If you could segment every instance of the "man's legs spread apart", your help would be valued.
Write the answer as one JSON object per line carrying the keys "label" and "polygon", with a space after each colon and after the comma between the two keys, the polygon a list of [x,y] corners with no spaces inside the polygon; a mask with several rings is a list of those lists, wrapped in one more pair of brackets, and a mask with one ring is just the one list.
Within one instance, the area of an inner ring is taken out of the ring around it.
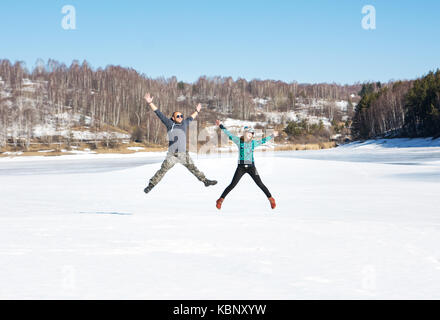
{"label": "man's legs spread apart", "polygon": [[216,181],[212,181],[206,178],[206,177],[203,172],[200,171],[195,165],[192,159],[189,154],[190,153],[182,153],[178,155],[179,158],[179,162],[183,165],[199,180],[203,182],[204,182],[205,186],[214,185],[218,182]]}
{"label": "man's legs spread apart", "polygon": [[162,163],[161,167],[150,180],[148,187],[144,190],[147,193],[155,186],[158,184],[167,172],[169,170],[176,164],[178,160],[176,156],[172,153],[168,153],[165,159]]}

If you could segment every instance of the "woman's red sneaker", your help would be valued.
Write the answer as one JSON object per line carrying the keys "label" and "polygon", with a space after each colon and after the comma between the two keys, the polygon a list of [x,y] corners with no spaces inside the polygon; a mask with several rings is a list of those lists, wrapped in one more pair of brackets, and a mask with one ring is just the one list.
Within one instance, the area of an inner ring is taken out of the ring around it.
{"label": "woman's red sneaker", "polygon": [[268,198],[270,202],[271,208],[274,209],[276,208],[276,203],[274,198],[273,197],[269,197],[271,198]]}
{"label": "woman's red sneaker", "polygon": [[220,198],[216,201],[216,205],[217,209],[219,209],[220,211],[223,202],[224,200],[224,198]]}

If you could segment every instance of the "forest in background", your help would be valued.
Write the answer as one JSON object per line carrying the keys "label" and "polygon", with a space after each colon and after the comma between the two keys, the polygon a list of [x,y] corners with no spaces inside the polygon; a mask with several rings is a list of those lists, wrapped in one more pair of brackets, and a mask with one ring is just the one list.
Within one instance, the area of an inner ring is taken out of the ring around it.
{"label": "forest in background", "polygon": [[[98,131],[109,127],[123,130],[142,142],[160,145],[166,144],[165,131],[157,117],[146,107],[143,97],[146,92],[151,92],[155,98],[155,102],[165,114],[169,115],[175,110],[180,110],[185,114],[190,114],[198,102],[203,103],[204,110],[198,120],[202,127],[218,118],[230,117],[236,119],[265,121],[264,115],[259,111],[274,112],[283,112],[294,111],[318,99],[333,100],[351,100],[354,92],[358,92],[362,85],[314,84],[285,83],[281,81],[234,79],[230,77],[209,77],[203,76],[193,83],[178,81],[176,77],[153,79],[132,69],[115,66],[93,69],[86,60],[82,63],[75,61],[69,66],[51,59],[46,63],[41,60],[29,71],[21,61],[13,63],[5,59],[0,61],[0,147],[8,142],[21,143],[24,139],[28,144],[34,137],[34,127],[43,125],[48,121],[62,121],[54,115],[70,115],[70,119],[75,119],[75,115],[80,115],[76,121],[71,120],[71,127],[84,125],[86,121],[91,129]],[[312,108],[306,111],[316,116],[324,116],[335,122],[341,121],[343,115],[338,108],[330,106],[325,108]],[[48,143],[67,138],[50,136],[46,138]],[[256,103],[256,98],[263,99],[264,103]],[[13,128],[13,135],[7,132]]]}
{"label": "forest in background", "polygon": [[375,83],[364,84],[359,94],[361,99],[355,110],[355,114],[353,118],[352,133],[354,139],[368,139],[380,137],[431,137],[436,138],[440,137],[440,69],[415,80],[391,82],[387,84]]}

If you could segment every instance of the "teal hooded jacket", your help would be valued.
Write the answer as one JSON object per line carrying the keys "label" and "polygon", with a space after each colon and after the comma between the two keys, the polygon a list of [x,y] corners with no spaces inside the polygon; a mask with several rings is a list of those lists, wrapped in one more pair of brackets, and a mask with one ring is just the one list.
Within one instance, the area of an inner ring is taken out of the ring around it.
{"label": "teal hooded jacket", "polygon": [[263,144],[269,141],[273,138],[273,135],[268,136],[260,140],[251,140],[250,142],[246,142],[234,135],[230,132],[222,125],[220,125],[221,130],[229,137],[229,139],[237,145],[239,149],[239,161],[238,159],[239,164],[254,164],[254,149]]}

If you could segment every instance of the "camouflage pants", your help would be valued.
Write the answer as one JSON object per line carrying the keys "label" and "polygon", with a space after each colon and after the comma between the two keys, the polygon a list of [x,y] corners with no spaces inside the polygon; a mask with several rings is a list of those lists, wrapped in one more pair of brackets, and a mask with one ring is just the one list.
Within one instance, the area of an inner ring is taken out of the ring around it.
{"label": "camouflage pants", "polygon": [[176,163],[180,163],[186,167],[193,175],[197,177],[197,179],[203,182],[207,179],[202,172],[198,170],[193,161],[188,153],[181,152],[173,153],[169,152],[166,157],[161,166],[161,167],[150,180],[150,184],[157,185],[164,176]]}

